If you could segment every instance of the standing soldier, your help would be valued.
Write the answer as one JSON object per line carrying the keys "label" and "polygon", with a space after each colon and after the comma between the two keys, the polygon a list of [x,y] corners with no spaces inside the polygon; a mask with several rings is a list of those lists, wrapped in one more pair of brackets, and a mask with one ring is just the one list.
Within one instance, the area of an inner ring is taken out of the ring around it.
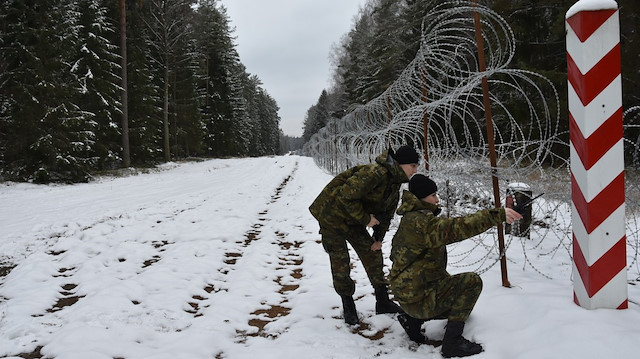
{"label": "standing soldier", "polygon": [[[337,175],[323,190],[311,205],[309,209],[319,223],[323,246],[330,259],[334,288],[342,300],[345,322],[351,325],[359,323],[353,296],[356,286],[350,275],[350,260],[347,243],[351,245],[362,262],[375,293],[376,299],[376,314],[401,312],[397,304],[393,303],[389,298],[383,271],[382,240],[388,229],[399,200],[400,184],[408,182],[410,177],[417,172],[419,156],[412,146],[402,146],[395,153],[390,149],[378,156],[373,164],[355,166]],[[367,230],[368,226],[374,228],[373,238]]]}
{"label": "standing soldier", "polygon": [[465,322],[469,316],[482,290],[482,281],[479,275],[473,272],[450,275],[447,271],[447,254],[446,245],[464,240],[479,234],[505,220],[510,224],[523,217],[511,208],[487,209],[463,217],[453,218],[439,218],[440,209],[438,205],[437,186],[432,180],[421,174],[415,174],[409,183],[409,191],[403,191],[402,203],[397,212],[402,218],[397,231],[393,238],[391,256],[393,263],[390,275],[390,283],[393,292],[405,313],[399,315],[398,319],[411,339],[417,342],[426,343],[427,339],[421,332],[421,325],[427,319],[448,319],[442,345],[442,353],[444,357],[461,357],[479,353],[483,350],[481,345],[467,340],[462,335]]}

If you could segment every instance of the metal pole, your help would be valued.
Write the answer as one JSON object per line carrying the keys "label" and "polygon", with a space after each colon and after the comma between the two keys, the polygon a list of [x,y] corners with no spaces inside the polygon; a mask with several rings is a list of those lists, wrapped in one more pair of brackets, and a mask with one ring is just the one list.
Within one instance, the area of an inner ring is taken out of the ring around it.
{"label": "metal pole", "polygon": [[390,125],[392,121],[392,115],[390,107],[390,98],[388,94],[387,93],[386,100],[387,110],[388,124],[387,137],[388,143],[387,147],[390,148],[391,146],[391,129]]}
{"label": "metal pole", "polygon": [[[428,142],[428,126],[429,120],[428,115],[426,109],[426,105],[423,111],[423,133],[424,131],[423,138],[424,136],[423,148],[425,164],[424,165],[427,172],[429,171]],[[425,104],[427,103],[426,76],[422,68],[422,99]]]}
{"label": "metal pole", "polygon": [[[488,80],[486,76],[482,76],[482,82],[483,98],[487,131],[487,136],[490,154],[490,160],[492,171],[493,190],[494,194],[495,208],[501,208],[500,192],[497,174],[497,158],[495,148],[494,132],[492,119],[491,106],[489,95]],[[502,223],[497,224],[498,234],[498,240],[500,256],[500,260],[502,279],[502,285],[505,287],[510,287],[507,274],[507,267],[504,240],[504,231]],[[479,61],[479,70],[482,72],[486,71],[485,57],[484,52],[484,43],[482,34],[480,18],[478,12],[474,10],[474,16],[475,32],[478,49]],[[472,1],[475,8],[477,5],[477,1]]]}

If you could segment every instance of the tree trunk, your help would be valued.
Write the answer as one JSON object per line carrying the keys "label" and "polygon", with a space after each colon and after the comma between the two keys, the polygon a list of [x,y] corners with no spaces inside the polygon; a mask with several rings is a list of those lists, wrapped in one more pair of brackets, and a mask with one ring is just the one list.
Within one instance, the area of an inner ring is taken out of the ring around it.
{"label": "tree trunk", "polygon": [[127,61],[126,38],[126,13],[125,0],[119,0],[120,19],[121,61],[121,81],[122,93],[121,97],[122,105],[122,136],[123,158],[123,167],[129,167],[130,165],[129,130],[128,123],[128,106],[127,83]]}
{"label": "tree trunk", "polygon": [[171,161],[170,146],[170,139],[168,114],[169,96],[169,75],[168,64],[165,64],[164,73],[164,96],[163,113],[164,135],[164,157],[166,162]]}

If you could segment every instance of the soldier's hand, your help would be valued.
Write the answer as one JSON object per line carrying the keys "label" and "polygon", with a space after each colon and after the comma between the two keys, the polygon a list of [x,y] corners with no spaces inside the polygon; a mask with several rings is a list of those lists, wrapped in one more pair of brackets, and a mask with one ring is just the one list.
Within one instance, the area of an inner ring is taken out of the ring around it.
{"label": "soldier's hand", "polygon": [[371,249],[372,251],[376,251],[381,250],[382,246],[382,242],[374,240],[373,244],[371,245]]}
{"label": "soldier's hand", "polygon": [[376,225],[380,224],[380,223],[373,214],[370,214],[370,221],[367,227],[372,227]]}
{"label": "soldier's hand", "polygon": [[506,223],[511,224],[517,220],[522,219],[523,217],[521,214],[514,210],[510,208],[505,208],[506,219]]}

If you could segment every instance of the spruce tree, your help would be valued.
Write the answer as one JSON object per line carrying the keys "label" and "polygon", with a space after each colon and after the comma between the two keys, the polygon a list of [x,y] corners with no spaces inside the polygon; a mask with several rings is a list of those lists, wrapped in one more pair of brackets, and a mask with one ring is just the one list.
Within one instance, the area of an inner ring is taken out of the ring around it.
{"label": "spruce tree", "polygon": [[200,65],[203,55],[197,51],[198,47],[194,37],[192,24],[188,24],[188,36],[181,37],[177,44],[176,63],[171,79],[172,91],[170,91],[171,105],[169,113],[170,117],[172,139],[172,153],[179,157],[198,156],[205,153],[203,141],[205,133],[202,121],[201,107],[202,103],[202,97],[198,89],[198,83],[202,80]]}
{"label": "spruce tree", "polygon": [[78,79],[80,87],[76,102],[94,125],[93,141],[91,145],[91,155],[93,159],[95,169],[99,170],[116,168],[121,160],[120,103],[119,73],[120,69],[118,49],[111,41],[116,33],[115,24],[107,17],[108,9],[102,5],[103,0],[78,0],[79,21],[79,39],[76,51],[77,59],[72,67],[72,71]]}
{"label": "spruce tree", "polygon": [[88,174],[92,167],[91,148],[95,138],[95,123],[91,121],[92,115],[85,112],[74,102],[82,88],[79,80],[72,71],[76,59],[74,50],[79,42],[79,15],[75,2],[47,0],[3,3],[7,31],[2,34],[2,61],[6,67],[2,73],[3,112],[2,117],[7,136],[3,149],[3,174],[10,179],[39,182],[62,181],[82,181],[88,179]]}
{"label": "spruce tree", "polygon": [[162,92],[162,126],[163,140],[162,147],[165,161],[171,161],[170,130],[169,119],[176,114],[170,114],[170,107],[176,109],[170,98],[170,92],[174,90],[171,79],[175,79],[175,75],[181,55],[179,51],[183,45],[184,38],[190,35],[188,21],[192,12],[193,0],[150,0],[147,5],[144,20],[148,34],[150,55],[153,60],[154,74],[161,84]]}
{"label": "spruce tree", "polygon": [[241,81],[243,69],[240,65],[239,56],[234,47],[226,9],[214,0],[200,0],[197,9],[195,27],[195,32],[198,36],[199,47],[204,59],[205,78],[200,87],[204,90],[203,117],[204,125],[208,133],[205,140],[210,155],[219,156],[241,155],[246,148],[246,143],[237,137],[239,131],[238,126],[244,122]]}
{"label": "spruce tree", "polygon": [[162,79],[157,76],[154,60],[152,56],[150,35],[144,18],[149,13],[144,9],[148,4],[137,2],[128,8],[127,18],[128,100],[129,136],[131,160],[132,164],[141,165],[149,165],[161,161],[163,157],[162,90]]}

